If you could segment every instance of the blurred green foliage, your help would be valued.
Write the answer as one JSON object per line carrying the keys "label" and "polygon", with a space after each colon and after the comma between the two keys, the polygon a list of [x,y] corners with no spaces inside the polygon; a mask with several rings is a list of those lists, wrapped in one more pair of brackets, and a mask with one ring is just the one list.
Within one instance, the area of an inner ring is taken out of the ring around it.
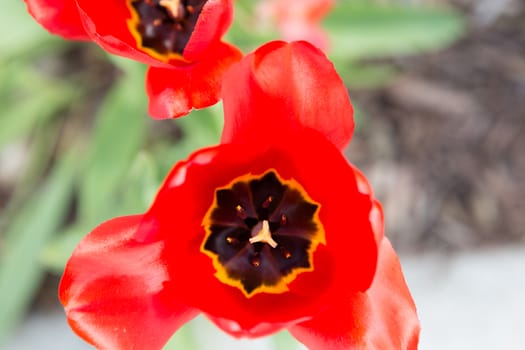
{"label": "blurred green foliage", "polygon": [[[38,290],[47,270],[59,274],[77,242],[100,222],[119,215],[143,212],[148,207],[163,177],[173,164],[197,148],[218,142],[222,125],[222,109],[220,104],[209,109],[194,111],[189,118],[155,122],[146,117],[147,102],[143,87],[145,66],[121,58],[109,57],[93,45],[67,42],[50,35],[37,25],[27,13],[23,1],[5,1],[0,12],[0,32],[4,33],[0,48],[0,161],[6,164],[12,147],[23,150],[24,155],[20,173],[0,186],[4,194],[0,203],[0,298],[0,344],[5,341],[10,331],[23,316]],[[450,9],[403,5],[395,1],[378,3],[374,1],[340,1],[323,23],[331,39],[330,57],[347,83],[356,88],[382,85],[395,75],[395,68],[387,63],[370,63],[371,59],[426,52],[444,47],[460,36],[463,29],[462,17]],[[89,80],[81,73],[53,75],[54,66],[72,50],[87,50],[119,72],[107,90],[89,85],[98,78]],[[269,40],[277,38],[279,34],[267,28],[258,29],[252,25],[256,19],[253,0],[238,0],[236,4],[236,19],[227,38],[238,45],[246,52]],[[186,332],[179,332],[167,348],[192,344]],[[275,336],[276,348],[293,348],[288,334]],[[158,132],[161,122],[174,132]]]}

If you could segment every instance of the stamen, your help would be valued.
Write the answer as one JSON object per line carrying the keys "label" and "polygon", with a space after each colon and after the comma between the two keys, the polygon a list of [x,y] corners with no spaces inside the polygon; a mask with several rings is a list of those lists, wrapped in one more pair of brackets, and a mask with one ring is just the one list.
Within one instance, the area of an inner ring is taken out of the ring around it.
{"label": "stamen", "polygon": [[262,203],[262,207],[264,208],[268,208],[272,201],[273,201],[273,197],[272,196],[268,196],[264,202]]}
{"label": "stamen", "polygon": [[281,252],[286,259],[292,258],[291,257],[292,255],[290,251],[283,246],[280,246],[280,248]]}
{"label": "stamen", "polygon": [[251,261],[251,264],[255,267],[259,267],[261,263],[260,257],[257,255],[256,255],[252,257],[250,263]]}
{"label": "stamen", "polygon": [[280,224],[281,226],[285,226],[288,222],[287,216],[285,214],[281,214],[280,220]]}
{"label": "stamen", "polygon": [[229,236],[226,237],[226,242],[231,245],[236,245],[240,242],[239,241],[237,238]]}
{"label": "stamen", "polygon": [[184,15],[184,5],[180,3],[182,2],[179,0],[160,0],[159,5],[165,8],[172,17],[174,19],[182,19]]}
{"label": "stamen", "polygon": [[240,205],[237,205],[235,209],[236,209],[237,214],[242,220],[246,219],[248,215],[247,214],[246,210]]}
{"label": "stamen", "polygon": [[[273,240],[270,230],[268,220],[263,220],[262,222],[262,226],[258,224],[252,229],[252,236],[249,240],[250,243],[253,244],[257,242],[267,243],[268,244],[273,248],[277,247],[278,243]],[[260,230],[258,231],[254,231],[258,229]]]}

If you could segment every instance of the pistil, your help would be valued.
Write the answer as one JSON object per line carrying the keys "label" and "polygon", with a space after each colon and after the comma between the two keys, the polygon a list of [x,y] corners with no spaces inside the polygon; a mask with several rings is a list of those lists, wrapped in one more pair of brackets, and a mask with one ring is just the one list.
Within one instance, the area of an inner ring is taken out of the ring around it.
{"label": "pistil", "polygon": [[184,15],[185,9],[183,4],[181,4],[181,0],[160,0],[159,5],[165,8],[172,17],[173,19],[178,20],[182,19]]}
{"label": "pistil", "polygon": [[270,229],[268,220],[263,220],[262,222],[253,227],[252,232],[252,237],[248,241],[252,244],[259,242],[265,243],[269,245],[273,248],[276,248],[278,244],[277,242],[273,240]]}

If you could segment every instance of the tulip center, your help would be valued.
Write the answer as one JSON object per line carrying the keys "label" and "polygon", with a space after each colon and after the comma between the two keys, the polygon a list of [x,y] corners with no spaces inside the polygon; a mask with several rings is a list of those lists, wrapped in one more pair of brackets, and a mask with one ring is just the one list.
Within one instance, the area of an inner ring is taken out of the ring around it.
{"label": "tulip center", "polygon": [[180,57],[184,50],[192,34],[197,21],[203,7],[207,0],[128,0],[129,8],[132,14],[132,18],[128,22],[128,27],[136,40],[139,47],[149,54],[159,59],[166,61],[173,57]]}
{"label": "tulip center", "polygon": [[288,290],[288,284],[296,278],[299,273],[313,270],[313,254],[319,243],[325,243],[324,231],[318,215],[320,205],[311,199],[299,183],[294,180],[284,180],[272,169],[261,175],[244,175],[232,181],[229,185],[216,189],[214,201],[202,222],[207,233],[201,247],[202,252],[211,257],[216,271],[216,276],[222,283],[239,288],[248,298],[260,292],[273,293],[281,293]]}

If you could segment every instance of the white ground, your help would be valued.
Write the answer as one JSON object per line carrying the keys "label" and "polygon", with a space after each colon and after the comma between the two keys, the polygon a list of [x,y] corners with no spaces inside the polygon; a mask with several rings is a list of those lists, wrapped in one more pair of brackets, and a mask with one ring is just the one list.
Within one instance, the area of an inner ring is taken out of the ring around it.
{"label": "white ground", "polygon": [[[525,245],[516,247],[496,248],[447,256],[435,254],[402,257],[406,277],[418,306],[423,329],[419,350],[520,350],[525,349]],[[21,326],[7,345],[6,350],[87,350],[91,348],[76,338],[69,329],[61,312],[54,314],[34,314]],[[197,337],[201,349],[226,350],[239,350],[244,349],[257,350],[272,349],[270,339],[237,341],[221,333],[203,319],[197,319],[193,329],[198,329],[201,336]]]}

